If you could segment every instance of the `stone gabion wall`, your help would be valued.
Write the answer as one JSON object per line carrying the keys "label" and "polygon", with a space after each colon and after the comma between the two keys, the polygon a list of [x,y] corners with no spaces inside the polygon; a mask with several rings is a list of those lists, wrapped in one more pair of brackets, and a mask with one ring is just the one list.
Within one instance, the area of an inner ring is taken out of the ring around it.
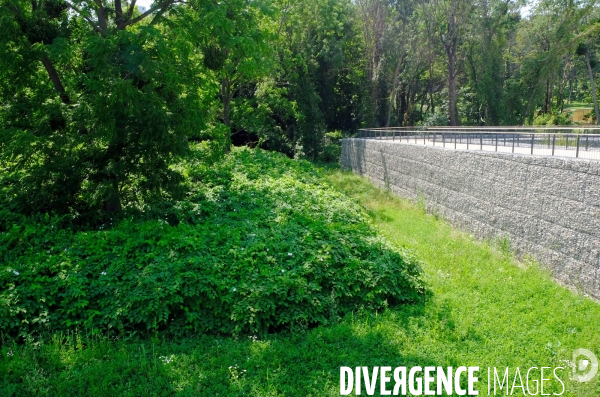
{"label": "stone gabion wall", "polygon": [[428,210],[439,214],[458,227],[480,238],[508,238],[513,249],[521,255],[528,254],[550,269],[555,279],[600,300],[600,162],[586,160],[477,151],[458,151],[382,140],[344,139],[342,147],[342,167],[365,176],[375,183],[402,197],[415,200],[424,200]]}

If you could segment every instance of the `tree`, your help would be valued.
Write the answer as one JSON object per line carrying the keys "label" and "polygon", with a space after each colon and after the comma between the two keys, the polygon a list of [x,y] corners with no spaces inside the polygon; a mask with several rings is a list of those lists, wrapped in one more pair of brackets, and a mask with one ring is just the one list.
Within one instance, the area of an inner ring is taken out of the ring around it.
{"label": "tree", "polygon": [[580,43],[575,51],[578,56],[584,56],[585,64],[586,64],[590,82],[590,88],[592,96],[596,120],[596,124],[598,124],[600,119],[600,115],[598,107],[598,102],[594,79],[592,61],[595,67],[596,61],[591,59],[591,52],[589,48],[589,44]]}
{"label": "tree", "polygon": [[203,62],[206,67],[217,74],[220,87],[220,98],[223,106],[221,118],[226,127],[231,127],[231,104],[234,97],[243,85],[260,79],[269,75],[273,67],[272,53],[268,45],[269,35],[264,21],[269,18],[267,7],[260,2],[245,0],[232,0],[223,4],[208,2],[199,4],[197,9],[195,25],[204,27],[197,30],[194,40],[200,44],[203,55]]}
{"label": "tree", "polygon": [[52,211],[80,216],[116,212],[126,205],[140,204],[144,200],[178,193],[181,177],[169,166],[188,151],[187,139],[203,122],[197,67],[199,59],[186,39],[186,35],[172,23],[183,9],[173,0],[158,1],[144,13],[138,13],[134,2],[125,5],[121,2],[45,0],[2,0],[0,29],[2,29],[0,67],[4,84],[0,93],[3,128],[0,133],[0,159],[8,171],[3,181],[3,189],[15,207],[22,212]]}
{"label": "tree", "polygon": [[445,52],[447,64],[448,98],[449,103],[448,106],[450,125],[455,126],[458,124],[457,104],[457,79],[459,71],[458,66],[460,61],[459,49],[460,39],[466,28],[467,22],[472,10],[472,2],[464,0],[431,0],[426,6],[426,14],[430,23],[436,26],[435,32]]}

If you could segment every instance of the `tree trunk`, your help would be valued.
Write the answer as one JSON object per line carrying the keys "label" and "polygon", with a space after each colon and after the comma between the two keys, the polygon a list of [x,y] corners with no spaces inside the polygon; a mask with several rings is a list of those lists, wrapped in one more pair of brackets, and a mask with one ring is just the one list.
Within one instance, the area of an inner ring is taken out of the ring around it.
{"label": "tree trunk", "polygon": [[600,124],[600,115],[598,105],[597,95],[596,91],[592,68],[591,67],[590,60],[589,51],[585,51],[585,59],[588,70],[590,80],[590,84],[594,106],[595,113],[596,119],[596,124]]}
{"label": "tree trunk", "polygon": [[573,86],[573,80],[571,79],[569,79],[569,91],[568,102],[570,105],[572,100]]}
{"label": "tree trunk", "polygon": [[543,106],[542,111],[543,114],[547,114],[549,111],[549,100],[550,96],[549,92],[550,88],[550,81],[551,80],[547,79],[546,84],[546,93]]}
{"label": "tree trunk", "polygon": [[433,91],[433,63],[430,59],[429,70],[428,92],[429,96],[429,105],[428,112],[432,115],[435,111],[435,107]]}
{"label": "tree trunk", "polygon": [[397,91],[398,87],[397,86],[401,65],[403,62],[403,55],[398,59],[393,78],[393,83],[390,95],[387,118],[385,127],[389,127],[390,123],[393,105],[396,94],[397,96]]}
{"label": "tree trunk", "polygon": [[447,49],[448,61],[448,76],[449,98],[449,110],[450,126],[457,126],[457,117],[456,110],[457,100],[455,66],[455,60],[454,53],[449,49]]}
{"label": "tree trunk", "polygon": [[567,58],[567,61],[564,70],[562,79],[560,83],[558,96],[557,101],[557,107],[561,113],[563,112],[564,108],[564,90],[568,80],[568,77],[570,69],[570,58]]}
{"label": "tree trunk", "polygon": [[231,85],[228,79],[224,78],[221,82],[221,93],[223,104],[223,122],[226,126],[230,127],[231,122],[230,119],[231,102],[232,98]]}
{"label": "tree trunk", "polygon": [[59,75],[51,61],[46,55],[41,60],[53,84],[61,99],[64,104],[70,104],[70,99],[66,92]]}

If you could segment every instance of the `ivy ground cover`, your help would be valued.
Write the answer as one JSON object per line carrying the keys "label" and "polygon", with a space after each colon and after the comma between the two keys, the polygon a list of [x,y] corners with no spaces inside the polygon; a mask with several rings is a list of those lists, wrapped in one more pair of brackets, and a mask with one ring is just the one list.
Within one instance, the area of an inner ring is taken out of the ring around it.
{"label": "ivy ground cover", "polygon": [[76,230],[60,226],[58,220],[51,218],[5,225],[0,237],[0,256],[3,260],[0,279],[0,330],[9,336],[18,337],[77,330],[123,337],[139,333],[157,332],[177,336],[208,333],[230,335],[273,332],[285,329],[298,329],[328,324],[358,309],[379,310],[391,305],[417,301],[424,291],[419,262],[377,234],[359,205],[322,182],[309,163],[291,160],[280,154],[248,149],[233,150],[221,164],[208,167],[192,160],[180,167],[187,178],[188,194],[185,200],[158,206],[93,230]]}

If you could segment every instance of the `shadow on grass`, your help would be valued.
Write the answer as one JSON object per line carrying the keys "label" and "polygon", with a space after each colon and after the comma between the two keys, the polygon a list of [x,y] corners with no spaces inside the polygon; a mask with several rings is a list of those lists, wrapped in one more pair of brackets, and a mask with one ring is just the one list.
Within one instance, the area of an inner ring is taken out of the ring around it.
{"label": "shadow on grass", "polygon": [[[102,338],[56,337],[51,342],[37,346],[3,346],[0,394],[8,396],[70,396],[74,395],[113,396],[136,396],[141,395],[174,396],[310,396],[339,395],[339,367],[344,366],[411,366],[438,365],[440,361],[428,354],[410,348],[410,340],[422,331],[427,304],[417,304],[394,308],[383,313],[349,315],[340,324],[303,331],[287,332],[260,339],[254,336],[226,337],[202,336],[180,340],[113,341]],[[448,313],[441,313],[443,317],[447,319]]]}

